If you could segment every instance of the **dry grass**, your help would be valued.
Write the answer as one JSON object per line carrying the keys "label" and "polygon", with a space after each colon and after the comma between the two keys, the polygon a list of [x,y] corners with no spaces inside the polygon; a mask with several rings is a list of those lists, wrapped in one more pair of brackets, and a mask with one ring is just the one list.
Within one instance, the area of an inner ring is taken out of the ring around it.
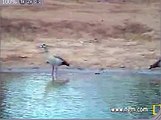
{"label": "dry grass", "polygon": [[60,34],[63,38],[67,38],[70,36],[74,36],[75,39],[85,38],[84,34],[87,34],[89,38],[106,39],[110,37],[117,38],[132,39],[134,40],[139,38],[144,39],[150,38],[149,36],[147,37],[146,35],[142,36],[143,33],[151,32],[152,30],[153,29],[143,24],[135,22],[127,22],[122,25],[114,25],[108,26],[110,25],[105,25],[102,23],[92,23],[76,21],[72,21],[66,20],[55,22],[47,22],[30,20],[22,19],[14,19],[2,18],[2,23],[4,23],[0,25],[3,39],[10,38],[10,37],[20,39],[18,40],[27,41],[32,41],[36,38],[35,37],[36,34],[47,35],[51,36],[52,35],[58,38],[59,38]]}
{"label": "dry grass", "polygon": [[95,68],[118,67],[137,68],[146,67],[146,68],[158,58],[160,51],[160,43],[156,35],[159,36],[160,32],[160,23],[159,19],[160,3],[144,4],[137,4],[132,1],[129,1],[124,4],[113,0],[112,1],[116,3],[105,2],[95,2],[98,0],[73,0],[69,1],[65,0],[45,0],[44,6],[38,7],[7,7],[2,9],[2,22],[0,31],[2,35],[1,59],[4,66],[34,66],[46,66],[42,54],[36,46],[43,42],[47,43],[51,45],[51,51],[53,54],[61,56],[69,61],[75,67],[90,67]]}

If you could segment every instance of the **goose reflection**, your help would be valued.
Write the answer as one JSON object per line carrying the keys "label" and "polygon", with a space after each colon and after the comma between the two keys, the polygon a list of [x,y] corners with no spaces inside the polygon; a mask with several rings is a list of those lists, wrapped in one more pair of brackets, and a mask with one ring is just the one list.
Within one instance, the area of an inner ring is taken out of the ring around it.
{"label": "goose reflection", "polygon": [[45,97],[50,93],[56,91],[60,88],[64,86],[67,82],[58,82],[52,81],[48,81],[45,87],[44,93],[44,97]]}

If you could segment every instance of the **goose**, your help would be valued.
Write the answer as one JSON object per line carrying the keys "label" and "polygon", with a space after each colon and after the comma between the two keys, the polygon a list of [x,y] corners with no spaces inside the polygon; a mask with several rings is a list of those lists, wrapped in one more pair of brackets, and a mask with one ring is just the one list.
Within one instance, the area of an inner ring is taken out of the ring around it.
{"label": "goose", "polygon": [[40,48],[43,48],[45,56],[47,59],[47,61],[46,62],[50,64],[52,67],[52,75],[51,73],[52,77],[52,80],[55,81],[56,81],[56,80],[60,82],[61,83],[62,83],[65,82],[63,83],[67,82],[67,80],[63,81],[65,80],[60,81],[62,80],[57,80],[57,73],[58,66],[67,65],[65,66],[70,66],[70,65],[67,61],[62,58],[58,56],[55,56],[50,53],[48,49],[48,45],[47,45],[43,43],[43,44],[40,45]]}
{"label": "goose", "polygon": [[150,65],[149,69],[156,68],[157,67],[161,67],[161,58],[160,56],[159,60],[154,63],[155,64]]}

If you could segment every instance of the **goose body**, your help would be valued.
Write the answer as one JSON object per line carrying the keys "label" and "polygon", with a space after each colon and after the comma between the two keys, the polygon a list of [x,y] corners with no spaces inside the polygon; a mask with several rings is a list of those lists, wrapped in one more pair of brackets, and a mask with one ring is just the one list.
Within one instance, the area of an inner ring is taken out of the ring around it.
{"label": "goose body", "polygon": [[69,66],[69,63],[65,60],[62,58],[58,56],[55,56],[49,55],[47,59],[48,63],[55,66],[59,66],[64,65]]}
{"label": "goose body", "polygon": [[150,66],[149,70],[150,69],[158,67],[161,67],[161,57],[159,60],[154,63],[155,64],[150,65]]}
{"label": "goose body", "polygon": [[[65,60],[62,58],[58,56],[52,55],[49,51],[46,44],[42,44],[40,47],[44,49],[45,58],[47,59],[47,63],[51,64],[52,66],[52,78],[55,82],[57,78],[57,72],[58,66],[60,66],[64,65],[69,66],[69,63]],[[67,80],[63,81],[64,80],[61,80],[56,82],[61,83],[67,82]]]}

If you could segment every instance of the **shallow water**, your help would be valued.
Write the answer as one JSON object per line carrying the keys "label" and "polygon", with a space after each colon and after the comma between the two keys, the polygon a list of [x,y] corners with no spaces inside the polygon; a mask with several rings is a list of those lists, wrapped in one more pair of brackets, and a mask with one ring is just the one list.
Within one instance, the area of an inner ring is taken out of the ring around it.
{"label": "shallow water", "polygon": [[[54,84],[51,80],[49,72],[12,72],[0,73],[1,78],[0,81],[0,118],[89,118],[93,118],[128,119],[134,119],[138,118],[141,119],[151,118],[152,114],[151,110],[152,104],[157,104],[161,103],[161,76],[160,72],[143,71],[139,72],[121,71],[122,72],[109,71],[111,72],[105,71],[100,74],[96,75],[92,72],[77,72],[68,71],[64,72],[59,72],[59,79],[68,79],[71,81],[63,85]],[[124,108],[129,106],[137,108],[138,107],[144,107],[148,108],[148,111],[140,113],[136,112],[111,112],[111,108]]]}

